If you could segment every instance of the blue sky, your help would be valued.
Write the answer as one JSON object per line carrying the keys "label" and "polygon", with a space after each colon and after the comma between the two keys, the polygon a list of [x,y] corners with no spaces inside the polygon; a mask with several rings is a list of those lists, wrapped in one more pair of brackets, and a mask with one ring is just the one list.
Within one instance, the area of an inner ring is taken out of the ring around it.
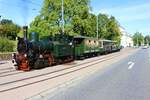
{"label": "blue sky", "polygon": [[132,34],[137,31],[143,32],[146,36],[146,34],[150,34],[150,0],[92,0],[91,2],[92,10],[95,14],[102,13],[115,16],[117,20],[118,20],[121,25],[122,26],[131,34]]}
{"label": "blue sky", "polygon": [[28,25],[34,18],[37,14],[38,15],[41,8],[41,6],[43,2],[43,0],[0,0],[0,14],[2,17],[1,19],[5,18],[10,19],[11,19],[16,23],[22,26],[24,25]]}
{"label": "blue sky", "polygon": [[[150,34],[150,0],[91,0],[91,2],[90,4],[92,8],[92,12],[96,14],[100,13],[104,13],[106,14],[115,16],[121,25],[122,26],[126,29],[128,33],[132,34],[137,31],[143,32],[146,36],[146,34]],[[43,0],[4,0],[0,0],[0,16],[1,14],[2,18],[6,18],[11,19],[18,24],[21,25],[29,24],[34,18],[37,14],[38,16]]]}

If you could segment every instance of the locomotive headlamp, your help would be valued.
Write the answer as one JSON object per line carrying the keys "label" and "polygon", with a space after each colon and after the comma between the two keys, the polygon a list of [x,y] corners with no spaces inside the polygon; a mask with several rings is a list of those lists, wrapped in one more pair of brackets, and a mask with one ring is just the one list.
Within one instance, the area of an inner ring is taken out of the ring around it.
{"label": "locomotive headlamp", "polygon": [[14,57],[14,53],[13,52],[12,57]]}
{"label": "locomotive headlamp", "polygon": [[40,54],[39,58],[43,58],[43,55]]}
{"label": "locomotive headlamp", "polygon": [[69,44],[69,45],[73,45],[71,41]]}
{"label": "locomotive headlamp", "polygon": [[12,58],[13,60],[16,56],[16,54],[14,53],[12,53]]}
{"label": "locomotive headlamp", "polygon": [[24,57],[27,57],[27,54],[24,54]]}
{"label": "locomotive headlamp", "polygon": [[16,39],[17,41],[19,37],[17,35]]}

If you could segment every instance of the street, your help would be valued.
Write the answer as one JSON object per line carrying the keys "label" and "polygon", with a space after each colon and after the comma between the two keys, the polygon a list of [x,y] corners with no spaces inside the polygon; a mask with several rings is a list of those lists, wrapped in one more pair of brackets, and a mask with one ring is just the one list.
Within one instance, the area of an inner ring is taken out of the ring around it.
{"label": "street", "polygon": [[132,55],[124,59],[119,62],[113,64],[104,71],[101,71],[101,70],[85,79],[80,82],[81,83],[75,86],[64,90],[57,93],[55,96],[51,97],[47,97],[47,99],[52,100],[150,100],[150,77],[149,79],[150,73],[150,49],[140,49],[139,51]]}

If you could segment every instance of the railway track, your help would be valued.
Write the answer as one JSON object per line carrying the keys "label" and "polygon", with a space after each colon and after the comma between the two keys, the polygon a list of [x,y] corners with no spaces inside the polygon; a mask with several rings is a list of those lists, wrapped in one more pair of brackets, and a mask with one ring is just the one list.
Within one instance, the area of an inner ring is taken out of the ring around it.
{"label": "railway track", "polygon": [[0,72],[0,75],[6,73],[15,72],[17,70],[10,70],[6,71]]}
{"label": "railway track", "polygon": [[9,70],[14,68],[11,67],[7,67],[9,68],[1,68],[0,71]]}
{"label": "railway track", "polygon": [[7,68],[1,68],[0,71],[0,77],[6,77],[4,76],[14,75],[20,71],[15,70],[13,67],[9,67]]}
{"label": "railway track", "polygon": [[3,77],[15,75],[23,73],[24,73],[26,72],[18,71],[11,71],[15,73],[12,73],[8,72],[8,74],[5,73],[4,75],[0,75],[0,77]]}
{"label": "railway track", "polygon": [[[0,73],[0,77],[4,77],[14,75],[25,73],[23,71],[11,70],[14,68],[10,67],[8,68],[3,68],[2,70],[6,70],[8,71],[1,72]],[[112,55],[113,54],[114,54],[113,52],[112,54],[109,54],[104,57],[96,59],[95,60],[103,59],[107,58],[107,57]],[[74,64],[75,67],[81,65],[88,63],[88,61],[83,63],[75,65]],[[63,64],[66,65],[71,63],[65,63],[67,64]],[[51,66],[54,67],[56,66]],[[1,68],[0,70],[1,71]],[[11,74],[11,72],[12,72],[12,73]]]}
{"label": "railway track", "polygon": [[0,61],[0,65],[6,64],[7,62]]}
{"label": "railway track", "polygon": [[[12,90],[23,87],[38,83],[52,79],[65,75],[78,71],[84,69],[88,67],[90,67],[99,63],[102,62],[112,59],[119,56],[121,54],[116,54],[118,55],[110,55],[110,57],[107,56],[107,57],[100,58],[95,60],[96,61],[90,62],[86,62],[79,64],[66,68],[61,69],[54,71],[49,72],[37,75],[29,77],[16,80],[2,83],[1,82],[0,87],[7,85],[14,84],[15,84],[19,82],[26,81],[31,79],[35,79],[40,77],[47,76],[52,74],[57,73],[56,75],[48,77],[49,78],[43,78],[36,81],[31,82],[20,85],[15,85],[17,86],[12,85],[10,85],[14,87],[10,87],[5,89],[0,90],[0,93]],[[67,71],[63,73],[60,73],[64,71]]]}

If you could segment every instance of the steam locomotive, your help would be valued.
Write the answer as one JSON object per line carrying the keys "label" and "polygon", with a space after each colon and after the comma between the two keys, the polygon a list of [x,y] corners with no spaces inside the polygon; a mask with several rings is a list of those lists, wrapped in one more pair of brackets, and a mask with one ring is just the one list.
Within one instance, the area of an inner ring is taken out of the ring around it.
{"label": "steam locomotive", "polygon": [[32,32],[30,33],[28,38],[27,39],[28,33],[28,28],[29,27],[25,26],[23,28],[24,33],[24,37],[22,38],[18,37],[17,52],[12,55],[13,59],[13,63],[16,63],[16,69],[19,70],[30,71],[28,70],[46,67],[51,66],[56,64],[60,64],[73,61],[73,60],[80,59],[85,59],[88,57],[99,56],[97,55],[109,53],[113,52],[118,51],[121,49],[119,45],[116,45],[116,43],[110,40],[99,40],[96,38],[87,37],[81,36],[71,36],[63,34],[57,34],[54,36],[46,36],[39,39],[39,34],[35,32]]}

